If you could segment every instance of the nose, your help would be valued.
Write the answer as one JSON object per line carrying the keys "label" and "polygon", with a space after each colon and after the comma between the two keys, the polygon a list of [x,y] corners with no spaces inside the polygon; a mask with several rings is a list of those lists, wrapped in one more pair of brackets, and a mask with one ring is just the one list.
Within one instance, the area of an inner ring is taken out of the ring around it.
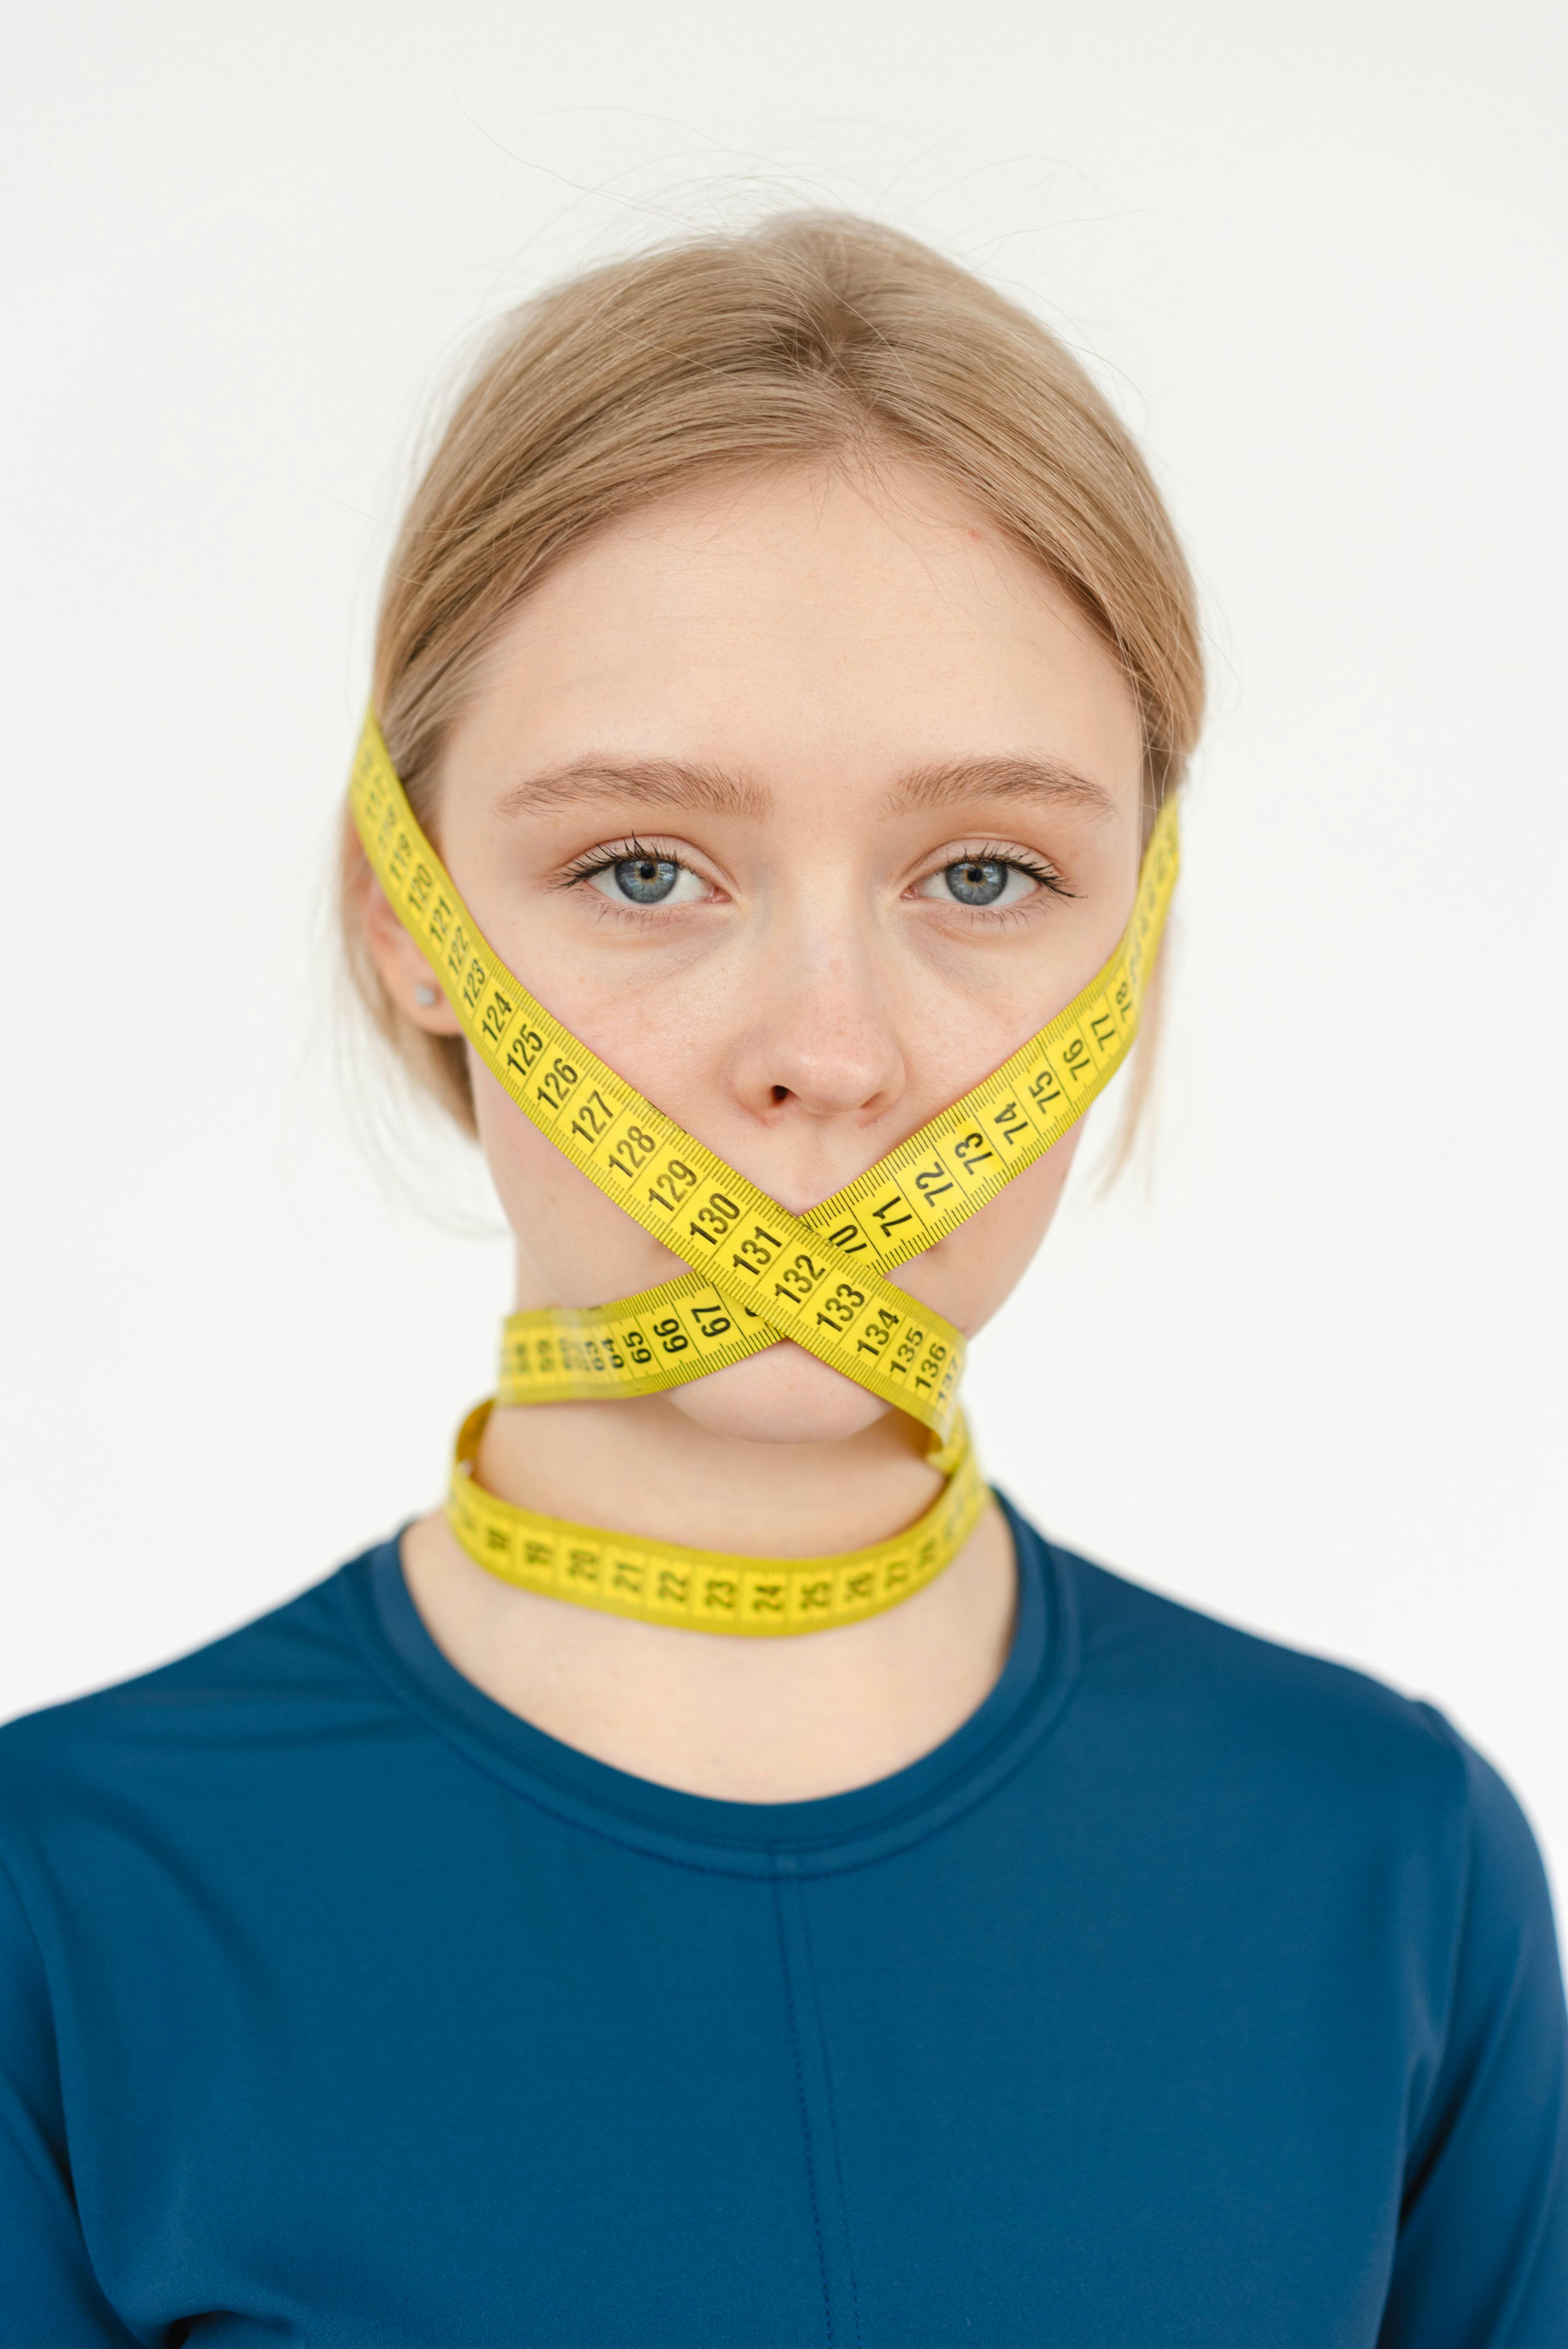
{"label": "nose", "polygon": [[730,1082],[746,1110],[773,1124],[791,1119],[870,1123],[901,1099],[907,1077],[888,995],[869,943],[847,927],[777,938],[748,976],[748,1002],[730,1059]]}

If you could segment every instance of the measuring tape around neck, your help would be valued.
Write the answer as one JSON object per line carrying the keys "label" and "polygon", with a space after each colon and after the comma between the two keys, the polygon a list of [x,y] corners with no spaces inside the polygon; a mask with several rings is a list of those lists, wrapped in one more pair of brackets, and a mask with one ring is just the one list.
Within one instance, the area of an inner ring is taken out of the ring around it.
{"label": "measuring tape around neck", "polygon": [[503,1501],[476,1482],[472,1466],[492,1403],[486,1402],[469,1414],[458,1437],[448,1516],[459,1543],[478,1563],[524,1588],[648,1622],[727,1633],[776,1636],[839,1627],[865,1619],[912,1596],[936,1578],[964,1547],[984,1509],[987,1494],[961,1419],[953,1465],[934,1505],[912,1526],[887,1540],[831,1557],[784,1558],[708,1551],[552,1518]]}
{"label": "measuring tape around neck", "polygon": [[[1118,949],[1084,991],[995,1071],[830,1199],[797,1217],[653,1106],[540,1005],[487,944],[411,810],[373,714],[367,715],[351,774],[350,806],[363,848],[395,911],[433,968],[474,1051],[519,1108],[590,1180],[692,1269],[636,1297],[593,1309],[548,1308],[508,1319],[498,1401],[514,1405],[660,1392],[789,1339],[928,1428],[931,1461],[948,1481],[932,1511],[895,1541],[832,1559],[756,1559],[637,1541],[530,1512],[484,1491],[471,1473],[488,1404],[464,1423],[448,1511],[457,1537],[480,1564],[520,1584],[640,1619],[758,1634],[801,1630],[861,1619],[928,1582],[961,1547],[985,1502],[958,1403],[965,1340],[946,1320],[898,1288],[887,1274],[955,1229],[1064,1135],[1119,1069],[1131,1045],[1179,864],[1174,802],[1161,810],[1144,854],[1133,910]],[[733,1582],[736,1606],[696,1599]]]}

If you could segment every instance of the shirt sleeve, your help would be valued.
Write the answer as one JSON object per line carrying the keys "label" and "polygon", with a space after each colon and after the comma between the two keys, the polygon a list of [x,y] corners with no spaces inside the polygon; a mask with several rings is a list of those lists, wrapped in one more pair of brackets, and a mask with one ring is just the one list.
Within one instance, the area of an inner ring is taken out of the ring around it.
{"label": "shirt sleeve", "polygon": [[72,2193],[52,2020],[41,1958],[5,1864],[0,1861],[0,2276],[4,2276],[5,2340],[57,2349],[135,2349],[135,2336],[126,2329],[103,2294],[91,2266]]}
{"label": "shirt sleeve", "polygon": [[1469,1777],[1468,1846],[1460,1929],[1440,2063],[1413,2134],[1397,2257],[1378,2349],[1568,2349],[1568,2021],[1548,1889],[1538,1849],[1516,1800],[1494,1771],[1435,1713],[1434,1723],[1461,1752]]}

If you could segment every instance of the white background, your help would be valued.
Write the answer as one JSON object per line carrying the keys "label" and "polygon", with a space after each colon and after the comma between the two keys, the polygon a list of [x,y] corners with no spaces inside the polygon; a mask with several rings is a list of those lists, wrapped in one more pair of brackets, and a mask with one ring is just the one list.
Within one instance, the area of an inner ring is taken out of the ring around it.
{"label": "white background", "polygon": [[486,1386],[506,1267],[480,1185],[459,1155],[337,1065],[324,879],[337,797],[364,693],[374,592],[422,419],[486,318],[551,275],[657,234],[795,198],[844,202],[915,230],[1021,295],[1086,352],[1152,453],[1206,596],[1216,709],[1191,798],[1174,1005],[1151,1168],[1102,1206],[1083,1185],[1023,1292],[976,1350],[970,1392],[988,1466],[1049,1529],[1158,1587],[1434,1697],[1510,1774],[1568,1882],[1564,1663],[1563,574],[1562,12],[1541,0],[903,0],[495,5],[478,0],[145,0],[136,8],[59,0],[13,15],[0,144],[8,182],[5,395],[5,1464],[0,1712],[15,1711],[160,1661],[298,1589],[436,1495],[455,1417]]}

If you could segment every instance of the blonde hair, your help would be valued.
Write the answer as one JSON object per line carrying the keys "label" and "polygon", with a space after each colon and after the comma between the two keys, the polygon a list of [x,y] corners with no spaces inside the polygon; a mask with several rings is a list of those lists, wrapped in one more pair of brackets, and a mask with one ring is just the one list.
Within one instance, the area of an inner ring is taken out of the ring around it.
{"label": "blonde hair", "polygon": [[[378,616],[372,697],[381,727],[417,815],[431,829],[443,747],[494,632],[554,560],[594,529],[707,476],[799,462],[904,456],[940,476],[1054,575],[1118,654],[1142,717],[1147,821],[1181,781],[1201,725],[1204,685],[1193,585],[1169,517],[1136,446],[1079,363],[1041,323],[914,239],[849,215],[787,215],[744,233],[708,235],[593,269],[542,295],[506,317],[462,393],[409,505],[390,562]],[[355,988],[410,1074],[471,1133],[472,1103],[463,1040],[429,1036],[398,1011],[369,961],[361,917],[369,873],[349,825],[343,854],[342,929]]]}

